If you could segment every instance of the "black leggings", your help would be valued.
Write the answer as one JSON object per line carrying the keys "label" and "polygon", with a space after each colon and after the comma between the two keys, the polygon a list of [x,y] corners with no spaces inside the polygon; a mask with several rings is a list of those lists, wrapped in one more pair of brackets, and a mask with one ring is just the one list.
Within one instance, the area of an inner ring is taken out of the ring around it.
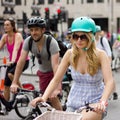
{"label": "black leggings", "polygon": [[[13,63],[15,64],[12,64],[7,68],[6,73],[4,85],[7,86],[11,86],[12,81],[10,79],[8,76],[8,73],[10,73],[14,75],[14,74],[16,67],[17,63]],[[26,60],[26,62],[24,66],[23,71],[27,69],[29,65],[29,60]]]}

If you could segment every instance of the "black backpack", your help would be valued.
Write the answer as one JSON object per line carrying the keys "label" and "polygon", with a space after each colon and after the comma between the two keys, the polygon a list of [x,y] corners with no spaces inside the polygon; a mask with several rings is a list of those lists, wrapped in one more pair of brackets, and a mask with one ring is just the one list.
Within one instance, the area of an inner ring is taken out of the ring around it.
{"label": "black backpack", "polygon": [[[51,55],[50,52],[49,48],[50,50],[50,45],[52,38],[53,37],[54,37],[50,32],[46,32],[44,33],[48,35],[48,36],[46,44],[47,48],[48,58],[49,61],[50,59]],[[63,57],[68,48],[67,47],[61,40],[57,40],[60,50],[59,53],[60,53],[60,57]],[[29,51],[32,51],[32,45],[33,39],[34,38],[30,37],[29,42]],[[32,60],[33,66],[35,66],[35,62],[34,64],[35,59],[35,55],[31,52],[32,54],[31,58]]]}
{"label": "black backpack", "polygon": [[[114,60],[114,56],[112,46],[110,41],[108,40],[107,40],[111,50],[112,56],[111,55],[112,59],[113,60]],[[100,42],[103,48],[104,48],[103,41],[103,37],[101,37],[100,40]]]}

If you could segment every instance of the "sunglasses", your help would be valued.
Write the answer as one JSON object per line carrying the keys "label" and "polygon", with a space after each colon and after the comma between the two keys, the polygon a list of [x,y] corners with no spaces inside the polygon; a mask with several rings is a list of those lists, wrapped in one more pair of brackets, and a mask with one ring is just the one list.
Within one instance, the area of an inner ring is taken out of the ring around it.
{"label": "sunglasses", "polygon": [[41,55],[39,54],[37,54],[38,62],[40,64],[42,64]]}
{"label": "sunglasses", "polygon": [[86,35],[85,34],[78,36],[80,35],[74,34],[73,33],[72,37],[74,40],[78,40],[79,37],[81,41],[84,41],[88,39]]}

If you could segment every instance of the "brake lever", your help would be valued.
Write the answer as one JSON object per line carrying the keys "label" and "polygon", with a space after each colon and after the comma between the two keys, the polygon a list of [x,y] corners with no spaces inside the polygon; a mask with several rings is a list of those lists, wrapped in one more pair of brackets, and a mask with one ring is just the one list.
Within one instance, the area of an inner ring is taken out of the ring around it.
{"label": "brake lever", "polygon": [[94,111],[94,108],[89,106],[89,102],[87,103],[85,103],[86,108],[86,112],[93,111]]}

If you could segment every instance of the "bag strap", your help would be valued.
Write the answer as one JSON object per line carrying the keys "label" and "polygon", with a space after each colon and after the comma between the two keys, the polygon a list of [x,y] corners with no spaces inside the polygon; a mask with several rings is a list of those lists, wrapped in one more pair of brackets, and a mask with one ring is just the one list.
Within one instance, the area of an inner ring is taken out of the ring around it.
{"label": "bag strap", "polygon": [[32,51],[32,47],[33,39],[34,38],[30,37],[29,42],[29,51]]}
{"label": "bag strap", "polygon": [[48,60],[50,60],[51,53],[50,52],[50,45],[52,38],[52,36],[50,35],[48,35],[46,43],[47,50],[48,56]]}
{"label": "bag strap", "polygon": [[34,38],[30,37],[28,45],[29,45],[28,48],[29,46],[29,50],[32,54],[31,58],[32,60],[33,65],[31,67],[31,71],[33,66],[34,68],[35,64],[35,56],[32,52],[32,47],[33,39]]}
{"label": "bag strap", "polygon": [[103,37],[101,37],[100,40],[100,42],[103,48],[104,48],[103,41]]}

